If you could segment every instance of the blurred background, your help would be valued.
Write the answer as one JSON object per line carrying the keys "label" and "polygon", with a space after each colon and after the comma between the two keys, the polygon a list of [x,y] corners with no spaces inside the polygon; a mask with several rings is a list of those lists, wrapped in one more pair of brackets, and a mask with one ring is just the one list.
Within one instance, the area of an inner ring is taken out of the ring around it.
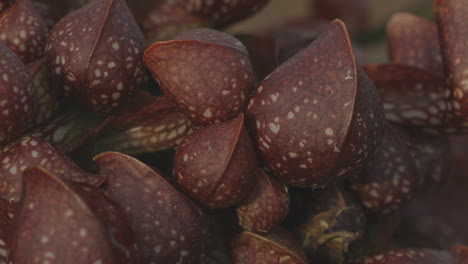
{"label": "blurred background", "polygon": [[[353,40],[358,43],[364,50],[367,63],[374,63],[381,62],[387,58],[387,51],[385,35],[385,25],[392,14],[399,11],[410,12],[434,21],[433,9],[434,1],[428,0],[394,0],[390,1],[384,0],[367,0],[369,6],[367,26],[363,34]],[[313,10],[312,0],[291,0],[287,1],[281,0],[272,0],[261,12],[254,16],[230,27],[227,31],[231,33],[261,33],[289,22],[304,20]]]}

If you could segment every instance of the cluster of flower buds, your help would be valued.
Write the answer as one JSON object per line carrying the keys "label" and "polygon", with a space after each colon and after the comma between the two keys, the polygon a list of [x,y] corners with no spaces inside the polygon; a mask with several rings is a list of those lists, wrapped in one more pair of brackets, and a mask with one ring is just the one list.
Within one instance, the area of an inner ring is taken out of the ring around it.
{"label": "cluster of flower buds", "polygon": [[[387,24],[391,63],[364,65],[364,55],[351,39],[354,34],[366,34],[369,6],[365,0],[311,0],[310,18],[257,35],[232,35],[222,30],[260,11],[271,2],[267,0],[128,0],[0,0],[0,263],[188,263],[216,264],[287,263],[465,264],[468,260],[468,234],[464,229],[468,215],[459,204],[466,197],[465,152],[455,145],[466,144],[466,139],[452,134],[468,132],[468,43],[467,0],[435,0],[436,24],[408,13],[396,13]],[[404,244],[398,236],[412,236]]]}

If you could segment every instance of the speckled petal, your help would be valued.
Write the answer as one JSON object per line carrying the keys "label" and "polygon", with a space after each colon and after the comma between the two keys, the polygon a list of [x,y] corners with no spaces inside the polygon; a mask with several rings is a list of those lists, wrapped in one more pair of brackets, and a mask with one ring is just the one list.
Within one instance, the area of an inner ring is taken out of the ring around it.
{"label": "speckled petal", "polygon": [[58,177],[65,180],[70,180],[80,182],[86,182],[95,185],[100,185],[105,179],[86,172],[82,170],[65,155],[57,150],[45,141],[39,138],[26,136],[11,143],[5,146],[0,149],[0,196],[6,200],[18,202],[22,191],[22,174],[27,168],[39,166],[53,173]]}
{"label": "speckled petal", "polygon": [[468,97],[466,94],[468,91],[468,61],[465,59],[468,55],[468,28],[466,25],[466,21],[468,10],[468,6],[464,0],[437,0],[435,6],[435,11],[436,15],[443,60],[447,84],[450,90],[450,97],[454,100],[453,104],[454,108],[450,121],[451,125],[459,130],[468,131]]}
{"label": "speckled petal", "polygon": [[142,263],[149,263],[153,261],[160,263],[198,263],[203,255],[204,241],[204,229],[201,211],[185,197],[175,189],[161,176],[147,166],[135,159],[119,153],[108,152],[95,157],[100,172],[108,179],[104,187],[109,195],[123,206],[134,230],[141,253]]}
{"label": "speckled petal", "polygon": [[106,122],[103,118],[97,116],[89,112],[74,108],[69,108],[46,124],[35,129],[29,133],[32,136],[40,138],[47,141],[59,150],[65,153],[69,153],[77,149],[95,135],[102,129]]}
{"label": "speckled petal", "polygon": [[239,223],[245,230],[256,233],[265,233],[277,226],[284,220],[289,210],[289,203],[290,197],[286,186],[260,169],[258,169],[257,178],[257,187],[244,202],[236,208]]}
{"label": "speckled petal", "polygon": [[260,264],[303,264],[307,263],[302,252],[298,253],[295,251],[300,250],[300,245],[288,234],[275,230],[266,237],[245,231],[235,238],[232,244],[232,253],[235,264],[249,264],[253,263]]}
{"label": "speckled petal", "polygon": [[83,7],[69,14],[57,23],[51,31],[46,50],[45,61],[49,68],[50,76],[57,90],[71,101],[78,103],[101,115],[106,115],[126,101],[130,95],[142,82],[144,72],[142,62],[142,58],[144,47],[144,38],[129,10],[124,0],[94,0]]}
{"label": "speckled petal", "polygon": [[437,28],[435,24],[421,17],[408,13],[399,12],[393,15],[387,24],[387,31],[390,55],[392,63],[409,65],[426,71],[438,76],[443,76],[443,69],[442,60],[438,36]]}
{"label": "speckled petal", "polygon": [[24,172],[24,190],[12,234],[9,258],[14,263],[31,263],[35,261],[54,263],[99,263],[103,264],[122,263],[138,263],[137,249],[133,242],[132,235],[123,215],[123,210],[116,203],[111,201],[102,191],[90,185],[76,184],[66,184],[56,177],[43,170],[37,168],[33,168]]}
{"label": "speckled petal", "polygon": [[41,58],[44,53],[48,32],[47,25],[40,15],[37,13],[32,5],[31,0],[18,0],[10,7],[0,15],[0,40],[2,41],[21,58],[24,63],[28,63]]}
{"label": "speckled petal", "polygon": [[28,123],[29,129],[43,124],[51,119],[53,115],[56,111],[58,107],[58,103],[55,92],[50,85],[49,80],[47,74],[47,69],[42,59],[41,60],[33,62],[25,66],[29,69],[29,71],[34,85],[36,100],[36,111],[32,121]]}
{"label": "speckled petal", "polygon": [[257,164],[254,149],[248,134],[244,126],[243,115],[241,115],[235,119],[219,124],[206,127],[198,130],[189,135],[182,141],[177,150],[174,161],[174,175],[178,183],[187,194],[203,205],[212,208],[224,208],[232,206],[242,201],[248,195],[255,185]]}
{"label": "speckled petal", "polygon": [[17,56],[6,46],[0,40],[0,144],[6,143],[20,136],[26,131],[28,124],[32,120],[35,113],[35,91],[28,70]]}
{"label": "speckled petal", "polygon": [[177,36],[176,40],[155,43],[145,51],[144,62],[154,77],[161,85],[162,90],[167,96],[176,101],[181,109],[191,120],[195,125],[205,125],[222,122],[234,118],[245,109],[252,86],[252,69],[246,49],[241,42],[228,34],[208,29],[195,29]]}
{"label": "speckled petal", "polygon": [[385,124],[384,112],[380,95],[371,81],[361,68],[358,68],[357,94],[356,95],[353,118],[349,127],[346,142],[339,151],[341,152],[340,159],[335,171],[336,175],[342,178],[359,172],[362,167],[374,156],[381,143],[384,134]]}
{"label": "speckled petal", "polygon": [[130,102],[139,105],[135,108],[128,107],[113,116],[103,130],[99,135],[94,144],[97,152],[114,151],[125,153],[129,155],[133,155],[159,151],[175,147],[181,142],[183,138],[192,132],[191,123],[178,109],[175,103],[165,97],[157,97],[144,93],[138,93]]}
{"label": "speckled petal", "polygon": [[344,177],[361,168],[369,157],[373,155],[381,139],[383,132],[383,109],[375,88],[364,73],[356,67],[348,35],[343,23],[338,20],[332,23],[326,32],[321,35],[304,50],[280,66],[262,82],[250,101],[247,113],[250,128],[262,158],[273,174],[293,185],[303,187],[326,184],[334,180],[337,176]]}
{"label": "speckled petal", "polygon": [[418,128],[431,133],[449,132],[451,127],[448,126],[449,116],[453,109],[460,106],[459,104],[453,104],[449,98],[451,91],[447,89],[443,79],[431,73],[412,66],[401,64],[380,64],[366,66],[365,70],[378,89],[381,93],[384,104],[385,114],[387,119],[393,122],[414,128]]}
{"label": "speckled petal", "polygon": [[369,162],[364,171],[361,179],[354,181],[350,184],[350,188],[355,192],[366,209],[374,213],[385,214],[400,208],[414,198],[420,189],[420,180],[413,157],[408,146],[410,139],[403,131],[387,123],[385,134],[382,142],[375,156]]}

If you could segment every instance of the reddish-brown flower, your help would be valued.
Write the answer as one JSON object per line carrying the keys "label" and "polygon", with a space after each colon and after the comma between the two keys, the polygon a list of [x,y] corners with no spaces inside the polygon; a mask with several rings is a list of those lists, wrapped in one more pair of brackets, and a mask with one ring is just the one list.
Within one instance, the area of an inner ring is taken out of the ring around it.
{"label": "reddish-brown flower", "polygon": [[241,42],[228,34],[208,29],[195,29],[179,35],[173,41],[157,42],[145,51],[144,60],[146,65],[154,77],[160,84],[162,89],[167,96],[176,101],[180,108],[195,125],[206,125],[225,121],[235,117],[245,109],[252,86],[252,70],[246,49]]}
{"label": "reddish-brown flower", "polygon": [[250,127],[261,157],[273,174],[285,180],[290,184],[303,187],[322,185],[332,182],[337,177],[344,177],[360,169],[374,153],[381,140],[383,132],[383,113],[381,103],[374,87],[363,71],[357,68],[345,25],[340,21],[335,21],[330,25],[329,29],[320,36],[307,48],[281,65],[262,82],[251,99],[247,112]]}
{"label": "reddish-brown flower", "polygon": [[144,48],[144,39],[124,0],[94,0],[83,7],[69,14],[57,23],[51,31],[46,49],[45,61],[49,68],[50,75],[55,88],[61,95],[66,97],[70,100],[91,109],[101,115],[106,115],[126,101],[130,95],[142,82],[144,72],[142,62],[142,56]]}

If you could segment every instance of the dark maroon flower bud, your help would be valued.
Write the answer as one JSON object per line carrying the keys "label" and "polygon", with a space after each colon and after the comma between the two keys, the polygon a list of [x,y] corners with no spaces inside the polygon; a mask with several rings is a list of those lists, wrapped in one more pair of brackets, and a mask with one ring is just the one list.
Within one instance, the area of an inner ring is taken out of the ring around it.
{"label": "dark maroon flower bud", "polygon": [[57,263],[100,263],[104,264],[119,263],[138,263],[138,249],[135,243],[129,226],[125,219],[122,208],[106,196],[103,191],[91,185],[75,183],[66,183],[47,171],[37,168],[33,168],[24,172],[24,190],[12,231],[11,241],[9,247],[9,260],[14,263],[52,262]]}
{"label": "dark maroon flower bud", "polygon": [[141,252],[142,263],[149,263],[153,261],[159,263],[198,263],[203,255],[204,245],[204,229],[201,212],[194,204],[175,189],[161,176],[149,167],[135,159],[119,153],[108,152],[95,157],[100,172],[108,180],[104,186],[110,197],[122,205],[135,233],[138,246]]}
{"label": "dark maroon flower bud", "polygon": [[179,110],[174,102],[165,97],[157,97],[144,92],[137,92],[131,100],[130,98],[130,104],[126,106],[113,116],[111,116],[109,121],[94,143],[94,147],[98,153],[110,150],[125,153],[129,155],[134,155],[159,151],[175,147],[181,142],[183,138],[192,132],[191,123]]}
{"label": "dark maroon flower bud", "polygon": [[387,24],[387,35],[391,62],[397,64],[403,64],[419,68],[434,74],[443,75],[443,68],[439,41],[438,40],[438,34],[436,25],[425,19],[409,13],[395,13],[390,19]]}
{"label": "dark maroon flower bud", "polygon": [[424,19],[408,13],[397,13],[388,21],[387,28],[392,64],[373,65],[365,68],[369,75],[381,92],[383,96],[387,119],[408,126],[423,126],[427,132],[437,132],[437,128],[444,124],[446,112],[452,110],[452,104],[446,100],[449,92],[444,81],[440,46],[436,25]]}
{"label": "dark maroon flower bud", "polygon": [[52,82],[61,95],[88,108],[101,115],[106,115],[126,101],[132,92],[142,83],[144,71],[141,60],[144,47],[144,38],[128,8],[123,0],[94,0],[83,7],[69,14],[56,24],[51,31],[47,46],[45,59],[49,69]]}
{"label": "dark maroon flower bud", "polygon": [[337,20],[330,25],[329,29],[304,50],[280,66],[262,82],[250,102],[247,114],[249,125],[262,158],[273,174],[295,186],[306,187],[328,184],[338,177],[342,178],[359,170],[374,153],[381,140],[383,132],[383,111],[380,100],[373,85],[367,78],[364,72],[357,68],[347,32],[343,23]]}
{"label": "dark maroon flower bud", "polygon": [[261,236],[251,232],[245,231],[233,240],[232,245],[232,253],[235,264],[265,263],[278,264],[303,264],[307,263],[306,258],[299,244],[292,235],[292,234],[282,229],[277,229],[264,236]]}
{"label": "dark maroon flower bud", "polygon": [[58,104],[55,92],[50,85],[49,80],[47,74],[47,67],[42,59],[26,65],[29,70],[34,86],[35,90],[36,104],[36,110],[35,115],[32,122],[28,124],[30,129],[31,128],[41,125],[50,120],[58,108]]}
{"label": "dark maroon flower bud", "polygon": [[252,86],[252,70],[247,51],[243,44],[233,37],[227,34],[209,29],[195,29],[177,36],[175,40],[155,43],[145,51],[144,60],[146,65],[155,79],[159,82],[164,93],[170,98],[176,101],[180,108],[195,125],[205,125],[222,122],[233,118],[244,111]]}
{"label": "dark maroon flower bud", "polygon": [[19,56],[24,63],[28,63],[41,58],[44,53],[48,31],[46,23],[38,13],[37,13],[32,5],[31,0],[18,0],[6,10],[0,14],[0,40],[4,42],[7,46]]}
{"label": "dark maroon flower bud", "polygon": [[352,264],[442,264],[440,263],[449,264],[458,264],[456,257],[449,252],[444,250],[428,249],[422,248],[420,249],[403,249],[391,251],[385,253],[372,256],[368,257],[358,258],[354,258],[350,259],[345,263]]}
{"label": "dark maroon flower bud", "polygon": [[39,166],[45,169],[62,179],[89,183],[98,186],[104,181],[104,178],[86,172],[81,169],[63,153],[57,150],[45,141],[39,138],[26,136],[11,143],[5,146],[0,149],[0,187],[0,196],[6,200],[18,202],[22,191],[22,173],[28,168]]}
{"label": "dark maroon flower bud", "polygon": [[4,144],[20,136],[25,132],[35,113],[35,91],[27,69],[18,57],[6,46],[0,40],[0,117],[0,144]]}
{"label": "dark maroon flower bud", "polygon": [[181,187],[188,195],[203,205],[212,208],[226,208],[237,204],[246,198],[255,185],[257,165],[254,149],[244,124],[244,117],[242,114],[235,119],[200,129],[194,132],[185,138],[178,147],[174,161],[174,176]]}
{"label": "dark maroon flower bud", "polygon": [[398,209],[412,199],[420,190],[419,185],[420,181],[414,160],[408,147],[410,138],[401,130],[387,123],[384,138],[375,156],[369,162],[359,178],[351,181],[350,187],[358,197],[367,210],[380,214],[385,214],[391,211]]}
{"label": "dark maroon flower bud", "polygon": [[313,263],[343,263],[350,245],[361,237],[364,232],[366,225],[366,221],[363,210],[357,201],[348,193],[336,186],[332,186],[321,190],[314,190],[312,198],[309,202],[308,211],[308,215],[298,229],[297,233],[301,239],[302,247]]}
{"label": "dark maroon flower bud", "polygon": [[290,197],[286,186],[274,178],[269,175],[261,169],[258,169],[257,178],[257,185],[255,189],[236,209],[239,223],[245,230],[256,233],[265,233],[282,223],[282,222],[288,214]]}

